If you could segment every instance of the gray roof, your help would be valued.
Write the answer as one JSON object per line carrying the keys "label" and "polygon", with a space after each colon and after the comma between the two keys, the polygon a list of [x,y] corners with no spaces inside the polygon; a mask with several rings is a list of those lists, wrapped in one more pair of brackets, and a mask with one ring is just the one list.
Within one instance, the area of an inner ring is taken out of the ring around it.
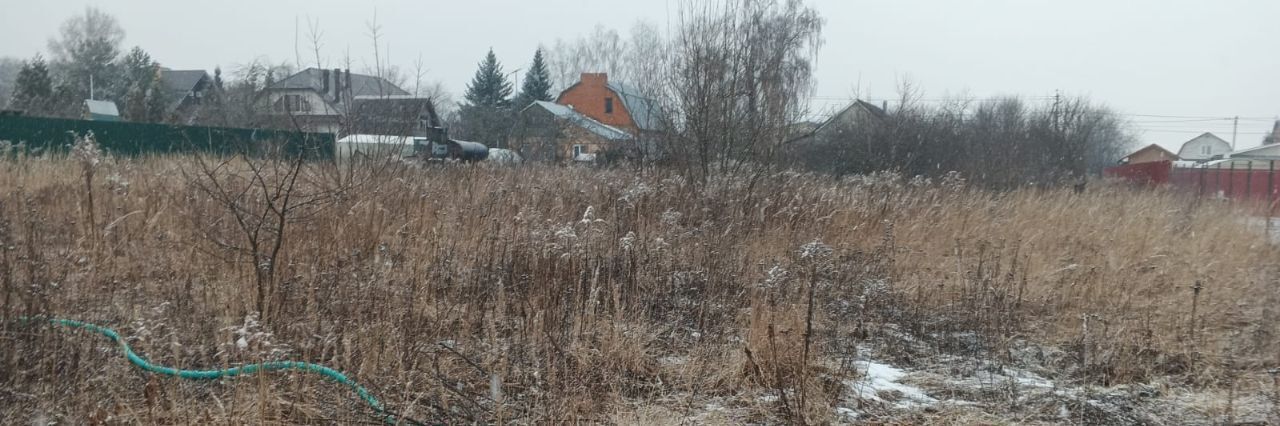
{"label": "gray roof", "polygon": [[112,101],[98,100],[84,100],[85,104],[89,110],[90,114],[108,116],[118,116],[120,115],[116,104]]}
{"label": "gray roof", "polygon": [[860,111],[880,122],[888,118],[888,113],[880,107],[862,100],[857,99],[844,108],[833,114],[826,119],[819,123],[806,121],[792,124],[791,129],[794,135],[784,143],[791,143],[812,140],[813,136],[842,120],[853,120],[857,118],[854,114]]}
{"label": "gray roof", "polygon": [[179,106],[184,99],[195,90],[202,80],[208,78],[208,73],[203,70],[179,70],[161,69],[161,76],[165,88],[165,92],[167,109],[171,111]]}
{"label": "gray roof", "polygon": [[642,95],[640,91],[636,90],[628,85],[623,83],[608,81],[606,84],[608,88],[618,94],[623,104],[630,114],[637,127],[643,130],[659,130],[658,116],[659,110],[657,104],[653,100]]}
{"label": "gray roof", "polygon": [[631,135],[621,129],[601,123],[584,115],[569,107],[551,102],[543,101],[536,101],[524,109],[536,107],[542,108],[558,118],[564,119],[584,129],[605,139],[615,141],[626,140],[631,139]]}
{"label": "gray roof", "polygon": [[880,107],[865,101],[858,99],[853,102],[845,108],[833,115],[821,124],[822,128],[837,120],[857,110],[862,110],[869,114],[873,117],[879,119],[886,119],[887,113]]}
{"label": "gray roof", "polygon": [[[396,86],[385,79],[373,76],[351,73],[351,96],[400,96],[409,95],[410,93]],[[307,68],[267,87],[267,89],[281,90],[296,89],[306,89],[318,92],[323,91],[323,70],[316,68]]]}

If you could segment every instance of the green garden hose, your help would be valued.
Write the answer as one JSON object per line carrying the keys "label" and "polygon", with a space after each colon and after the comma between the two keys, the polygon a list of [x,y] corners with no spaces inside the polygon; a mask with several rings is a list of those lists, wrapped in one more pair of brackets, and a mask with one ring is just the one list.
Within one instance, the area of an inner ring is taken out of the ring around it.
{"label": "green garden hose", "polygon": [[265,371],[294,370],[317,373],[350,388],[387,423],[396,423],[396,416],[389,413],[381,403],[364,387],[353,381],[341,372],[319,364],[295,361],[279,361],[251,364],[227,369],[209,370],[186,370],[160,366],[151,363],[134,352],[115,330],[97,325],[69,319],[49,318],[49,323],[89,331],[103,335],[118,345],[131,363],[146,371],[163,375],[174,376],[185,379],[206,380],[252,374]]}

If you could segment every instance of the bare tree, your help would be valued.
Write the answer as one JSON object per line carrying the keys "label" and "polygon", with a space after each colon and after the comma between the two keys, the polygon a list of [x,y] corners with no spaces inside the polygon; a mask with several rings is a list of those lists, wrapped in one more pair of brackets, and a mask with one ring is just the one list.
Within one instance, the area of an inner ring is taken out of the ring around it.
{"label": "bare tree", "polygon": [[598,24],[590,34],[570,41],[558,40],[546,53],[547,62],[551,72],[553,82],[556,87],[567,87],[577,82],[582,72],[600,72],[607,73],[620,80],[626,80],[629,76],[624,67],[624,62],[626,44],[616,30],[606,28]]}
{"label": "bare tree", "polygon": [[315,67],[321,69],[325,69],[325,65],[321,58],[321,52],[323,45],[323,31],[320,26],[318,17],[313,19],[309,17],[308,20],[308,41],[310,42],[315,62]]}
{"label": "bare tree", "polygon": [[[202,231],[207,239],[223,249],[250,259],[255,279],[254,303],[257,311],[266,322],[273,319],[273,301],[284,299],[278,295],[278,273],[282,254],[291,225],[305,219],[328,202],[333,194],[304,183],[313,166],[308,165],[300,155],[288,156],[281,153],[267,153],[259,158],[246,154],[214,160],[197,155],[193,157],[196,166],[190,173],[184,169],[185,179],[197,192],[223,207],[231,222],[229,228],[224,217],[213,216]],[[229,229],[234,230],[230,235],[239,234],[239,239],[226,234]]]}
{"label": "bare tree", "polygon": [[746,164],[767,164],[788,136],[791,124],[803,118],[812,89],[812,63],[821,44],[822,17],[798,0],[779,1],[707,1],[688,6],[680,11],[679,28],[672,47],[672,60],[667,78],[672,109],[678,116],[682,130],[668,147],[671,152],[686,160],[690,170],[704,179],[716,172],[735,173]]}

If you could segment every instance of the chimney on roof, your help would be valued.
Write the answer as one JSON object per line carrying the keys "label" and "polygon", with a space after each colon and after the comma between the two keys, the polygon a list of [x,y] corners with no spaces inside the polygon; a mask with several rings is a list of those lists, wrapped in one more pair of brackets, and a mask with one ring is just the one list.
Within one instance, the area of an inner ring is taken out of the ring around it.
{"label": "chimney on roof", "polygon": [[320,93],[322,98],[328,95],[330,91],[330,75],[329,70],[325,69],[321,69],[321,78],[322,82],[321,86],[321,91]]}
{"label": "chimney on roof", "polygon": [[336,68],[332,70],[333,81],[332,88],[333,89],[331,94],[332,98],[335,102],[340,101],[341,97],[342,89],[342,72],[340,68]]}
{"label": "chimney on roof", "polygon": [[885,111],[883,112],[888,113],[888,104],[887,100],[882,100],[882,111]]}
{"label": "chimney on roof", "polygon": [[352,82],[350,70],[346,68],[345,75],[344,90],[348,93],[352,93]]}
{"label": "chimney on roof", "polygon": [[581,73],[580,80],[582,83],[587,84],[601,85],[602,86],[607,84],[608,80],[607,73]]}

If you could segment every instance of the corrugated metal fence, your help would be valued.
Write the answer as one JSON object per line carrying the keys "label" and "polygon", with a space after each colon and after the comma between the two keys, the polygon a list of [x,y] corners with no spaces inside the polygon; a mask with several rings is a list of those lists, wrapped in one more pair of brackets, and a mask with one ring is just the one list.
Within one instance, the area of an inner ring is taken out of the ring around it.
{"label": "corrugated metal fence", "polygon": [[291,155],[300,155],[316,159],[332,159],[334,155],[334,135],[326,133],[309,133],[277,130],[168,125],[160,124],[77,120],[16,116],[0,116],[0,140],[15,144],[23,143],[28,151],[36,149],[59,151],[67,149],[74,141],[74,135],[92,133],[100,146],[112,154],[130,156],[173,153],[200,152],[230,154],[243,152],[253,154],[265,153],[271,148],[278,148]]}
{"label": "corrugated metal fence", "polygon": [[1220,198],[1260,204],[1270,206],[1280,199],[1280,173],[1277,173],[1277,163],[1273,160],[1233,160],[1206,167],[1173,167],[1172,163],[1167,161],[1135,164],[1112,167],[1104,170],[1104,176],[1122,179],[1138,184],[1152,186],[1168,184],[1174,188],[1201,196]]}

